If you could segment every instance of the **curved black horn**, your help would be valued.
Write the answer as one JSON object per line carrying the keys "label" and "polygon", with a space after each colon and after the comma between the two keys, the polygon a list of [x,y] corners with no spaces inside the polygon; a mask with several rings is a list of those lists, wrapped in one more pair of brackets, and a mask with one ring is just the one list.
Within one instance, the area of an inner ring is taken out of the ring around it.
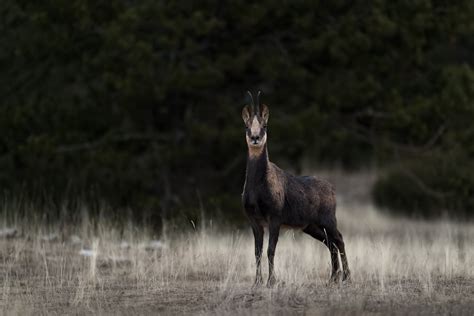
{"label": "curved black horn", "polygon": [[252,93],[249,91],[247,91],[248,95],[250,96],[251,102],[252,112],[256,113],[255,112],[255,104]]}
{"label": "curved black horn", "polygon": [[257,94],[257,100],[256,111],[260,116],[260,99],[261,91],[259,90]]}

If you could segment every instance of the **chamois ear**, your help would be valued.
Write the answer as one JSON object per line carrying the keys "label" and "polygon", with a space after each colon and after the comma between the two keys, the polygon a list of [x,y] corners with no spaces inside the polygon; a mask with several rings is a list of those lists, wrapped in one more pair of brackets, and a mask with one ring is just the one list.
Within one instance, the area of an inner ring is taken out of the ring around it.
{"label": "chamois ear", "polygon": [[262,107],[262,117],[265,123],[269,122],[268,121],[269,115],[269,109],[267,105],[263,104]]}
{"label": "chamois ear", "polygon": [[251,110],[249,105],[247,105],[243,108],[242,113],[242,118],[245,123],[247,123],[250,118],[251,114],[251,113],[250,109]]}

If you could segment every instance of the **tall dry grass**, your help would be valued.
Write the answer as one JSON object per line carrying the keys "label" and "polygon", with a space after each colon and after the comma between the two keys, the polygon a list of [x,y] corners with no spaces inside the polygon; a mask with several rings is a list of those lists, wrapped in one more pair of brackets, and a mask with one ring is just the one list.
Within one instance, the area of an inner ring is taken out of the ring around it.
{"label": "tall dry grass", "polygon": [[415,298],[424,302],[434,301],[443,302],[458,298],[468,301],[474,278],[474,224],[443,220],[430,222],[391,218],[382,215],[370,205],[356,206],[342,202],[338,209],[340,229],[344,235],[353,281],[351,285],[327,286],[330,270],[329,253],[323,244],[298,231],[282,231],[275,258],[278,283],[274,289],[251,289],[255,271],[253,240],[249,229],[223,229],[207,223],[195,229],[186,228],[185,232],[170,231],[158,241],[152,241],[154,232],[141,230],[131,225],[115,226],[105,221],[91,222],[86,216],[81,224],[74,227],[47,226],[34,221],[5,216],[2,221],[4,227],[18,227],[17,237],[1,240],[0,277],[2,290],[0,304],[4,310],[21,311],[63,311],[73,307],[93,311],[139,306],[146,308],[158,305],[176,312],[231,312],[263,309],[267,311],[291,310],[296,311],[308,310],[311,306],[345,306],[360,312],[377,300],[395,302],[409,301]]}

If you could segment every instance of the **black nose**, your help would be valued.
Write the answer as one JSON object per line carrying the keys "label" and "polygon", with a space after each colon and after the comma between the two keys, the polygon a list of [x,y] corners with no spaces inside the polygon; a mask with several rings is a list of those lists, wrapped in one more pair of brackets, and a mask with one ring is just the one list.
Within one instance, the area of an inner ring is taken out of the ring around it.
{"label": "black nose", "polygon": [[253,142],[257,142],[260,138],[260,136],[251,136],[250,138]]}

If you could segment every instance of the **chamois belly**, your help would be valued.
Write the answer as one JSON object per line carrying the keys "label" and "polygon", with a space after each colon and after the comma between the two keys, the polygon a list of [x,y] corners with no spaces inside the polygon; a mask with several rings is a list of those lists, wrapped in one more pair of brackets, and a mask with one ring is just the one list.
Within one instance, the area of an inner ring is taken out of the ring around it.
{"label": "chamois belly", "polygon": [[272,208],[271,203],[266,203],[266,201],[261,201],[258,204],[259,211],[254,215],[260,223],[265,226],[268,226],[268,222],[273,219],[280,223],[282,226],[287,228],[302,229],[306,228],[309,224],[317,222],[318,212],[317,207],[308,201],[306,202],[285,203],[283,207],[278,209]]}
{"label": "chamois belly", "polygon": [[316,221],[310,217],[299,214],[292,213],[287,215],[283,214],[282,219],[282,225],[287,227],[290,228],[304,228]]}
{"label": "chamois belly", "polygon": [[334,208],[332,199],[322,199],[320,195],[308,188],[303,186],[299,183],[293,182],[290,190],[285,191],[283,196],[277,196],[266,190],[258,191],[247,191],[244,195],[244,204],[247,215],[260,224],[264,226],[268,226],[269,222],[274,220],[280,223],[284,227],[299,229],[304,229],[309,225],[321,222],[327,212]]}
{"label": "chamois belly", "polygon": [[[303,229],[307,227],[310,223],[307,221],[296,221],[293,219],[284,219],[280,221],[281,224],[281,228],[294,229]],[[266,218],[260,217],[258,222],[264,227],[268,227],[270,218]]]}
{"label": "chamois belly", "polygon": [[319,212],[320,205],[318,199],[314,199],[308,198],[303,199],[300,197],[294,198],[289,195],[285,201],[285,204],[281,212],[281,216],[282,224],[291,227],[304,228],[310,224],[318,222]]}

